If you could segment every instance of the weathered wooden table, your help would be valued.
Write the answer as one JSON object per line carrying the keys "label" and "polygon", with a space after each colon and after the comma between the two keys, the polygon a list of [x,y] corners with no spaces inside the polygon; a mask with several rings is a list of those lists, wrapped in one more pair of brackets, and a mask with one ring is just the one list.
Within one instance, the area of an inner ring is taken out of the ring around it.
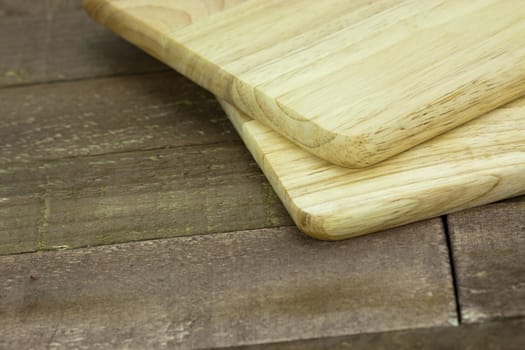
{"label": "weathered wooden table", "polygon": [[250,345],[266,349],[367,348],[419,347],[424,346],[522,349],[525,343],[525,201],[523,197],[346,241],[334,243],[315,241],[300,234],[212,96],[91,21],[82,11],[78,0],[0,0],[0,348],[94,348],[117,347],[144,348],[165,347],[184,348]]}

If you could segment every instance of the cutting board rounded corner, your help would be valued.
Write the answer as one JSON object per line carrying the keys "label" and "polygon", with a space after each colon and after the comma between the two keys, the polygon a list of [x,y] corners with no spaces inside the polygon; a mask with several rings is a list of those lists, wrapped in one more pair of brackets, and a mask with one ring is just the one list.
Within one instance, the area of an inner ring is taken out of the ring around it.
{"label": "cutting board rounded corner", "polygon": [[300,231],[313,239],[327,241],[337,241],[354,237],[359,235],[349,232],[331,232],[326,226],[327,220],[330,220],[330,216],[325,217],[325,216],[316,213],[301,209],[294,203],[289,211],[294,222]]}
{"label": "cutting board rounded corner", "polygon": [[289,140],[330,163],[349,168],[363,168],[383,161],[474,119],[523,95],[525,88],[524,82],[525,52],[520,40],[525,32],[525,8],[516,6],[521,0],[502,2],[496,0],[467,2],[441,1],[436,2],[384,1],[377,2],[359,1],[197,0],[84,0],[84,8],[96,20],[250,116],[266,124]]}
{"label": "cutting board rounded corner", "polygon": [[452,212],[522,194],[524,190],[525,164],[525,103],[523,98],[416,147],[376,166],[358,170],[339,167],[311,155],[255,119],[251,118],[223,100],[218,100],[249,150],[300,230],[312,238],[330,241],[341,240],[371,233],[446,214]]}
{"label": "cutting board rounded corner", "polygon": [[310,148],[303,146],[309,152],[333,164],[347,168],[355,169],[359,169],[368,167],[378,163],[396,154],[394,150],[380,150],[382,142],[365,133],[341,132],[328,130],[317,124],[314,132],[323,135],[319,138],[329,140],[314,148]]}

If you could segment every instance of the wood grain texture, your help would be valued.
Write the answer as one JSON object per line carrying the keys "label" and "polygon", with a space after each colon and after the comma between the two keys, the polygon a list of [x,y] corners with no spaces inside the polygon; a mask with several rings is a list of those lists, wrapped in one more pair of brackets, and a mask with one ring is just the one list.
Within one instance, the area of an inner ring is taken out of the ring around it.
{"label": "wood grain texture", "polygon": [[109,153],[157,149],[169,147],[210,144],[235,141],[239,138],[214,97],[188,80],[173,72],[151,74],[37,85],[5,89],[0,89],[0,109],[2,113],[0,121],[0,164],[12,162],[28,162],[36,160],[48,160]]}
{"label": "wood grain texture", "polygon": [[[251,0],[225,10],[205,5],[220,3],[211,1],[191,1],[193,8],[187,8],[187,1],[169,0],[144,1],[138,0],[85,0],[86,10],[99,22],[192,79],[243,112],[264,123],[310,152],[339,165],[351,167],[363,167],[379,162],[483,114],[525,93],[525,48],[522,44],[525,33],[525,9],[521,0],[499,1],[495,0],[457,1],[438,0],[418,2],[406,0],[349,1],[345,0],[315,1]],[[192,15],[199,19],[192,23]]]}
{"label": "wood grain texture", "polygon": [[462,325],[458,327],[439,327],[356,335],[278,343],[236,347],[231,349],[242,350],[328,350],[332,349],[365,350],[372,349],[376,350],[407,349],[462,350],[467,349],[504,350],[522,350],[525,343],[525,320],[520,319],[469,325]]}
{"label": "wood grain texture", "polygon": [[[99,26],[83,13],[76,12],[66,13],[61,12],[51,17],[38,16],[3,18],[0,22],[0,87],[31,84],[53,81],[59,81],[98,77],[108,75],[164,71],[169,70],[166,66],[158,62],[105,29]],[[42,1],[30,1],[35,4]]]}
{"label": "wood grain texture", "polygon": [[309,154],[257,121],[249,118],[224,101],[223,106],[245,143],[297,224],[304,232],[316,238],[335,240],[373,232],[392,227],[525,193],[525,106],[515,103],[499,109],[384,162],[366,169],[355,170],[339,167]]}
{"label": "wood grain texture", "polygon": [[[216,101],[210,94],[176,73],[165,72],[153,74],[5,88],[0,90],[0,149],[0,255],[38,250],[104,244],[116,242],[274,226],[292,224],[271,188],[240,143],[237,135]],[[53,23],[64,30],[50,31],[47,45],[15,47],[1,45],[0,66],[8,66],[11,60],[19,66],[26,66],[23,58],[31,56],[31,64],[47,68],[28,75],[23,84],[54,79],[53,72],[70,69],[69,60],[83,66],[76,76],[81,78],[123,73],[122,66],[137,58],[123,70],[130,72],[147,71],[148,62],[139,58],[147,56],[129,45],[129,52],[123,51],[122,41],[106,31],[98,28],[83,16],[58,16],[48,23],[39,18],[3,19],[0,23],[7,31],[0,31],[0,35],[10,34],[20,38],[34,38],[35,32],[24,30],[34,24],[37,31]],[[64,62],[49,57],[49,48],[56,48],[55,55],[63,55]],[[82,40],[93,34],[93,28],[101,35],[93,35],[93,41]],[[194,148],[173,148],[192,145],[210,145]],[[163,168],[167,176],[156,176]],[[145,174],[140,168],[145,165],[148,170]],[[119,50],[128,57],[119,57]]]}
{"label": "wood grain texture", "polygon": [[52,17],[57,14],[76,12],[80,11],[82,7],[82,0],[41,0],[37,1],[33,0],[0,0],[0,16],[39,16]]}
{"label": "wood grain texture", "polygon": [[452,246],[462,321],[466,323],[525,316],[525,201],[517,202],[498,204],[468,210],[448,216],[448,221]]}
{"label": "wood grain texture", "polygon": [[82,157],[49,161],[33,161],[26,163],[3,163],[0,169],[0,254],[7,254],[50,249],[64,249],[149,239],[288,225],[292,222],[265,178],[240,142],[117,153],[90,157]]}
{"label": "wood grain texture", "polygon": [[456,322],[456,316],[445,241],[440,220],[433,220],[397,229],[393,232],[369,236],[336,244],[311,240],[292,227],[248,231],[133,243],[67,251],[16,255],[0,257],[0,330],[0,348],[106,348],[110,347],[187,349],[248,344],[350,334],[366,331],[379,331],[427,326],[441,326]]}

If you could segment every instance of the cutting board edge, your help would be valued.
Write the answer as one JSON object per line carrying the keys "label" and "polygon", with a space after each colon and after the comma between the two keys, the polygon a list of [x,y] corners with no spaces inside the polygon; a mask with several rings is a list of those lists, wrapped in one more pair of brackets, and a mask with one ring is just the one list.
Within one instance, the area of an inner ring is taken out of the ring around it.
{"label": "cutting board edge", "polygon": [[[355,211],[348,205],[343,208],[337,208],[321,214],[300,205],[288,192],[269,162],[264,157],[258,148],[258,143],[245,126],[249,123],[257,123],[257,121],[247,116],[226,102],[218,100],[249,150],[300,230],[313,238],[323,240],[340,240],[367,234],[459,211],[465,209],[498,201],[507,198],[525,194],[525,187],[519,187],[520,183],[525,184],[525,154],[522,159],[521,168],[509,164],[497,179],[483,171],[472,173],[454,178],[452,182],[436,187],[433,191],[434,196],[429,196],[427,189],[423,189],[419,192],[411,192],[411,197],[442,204],[434,206],[432,210],[395,218],[384,221],[378,221],[374,224],[366,224],[372,220],[364,214],[359,217],[359,212],[364,210],[360,204],[355,205]],[[378,216],[384,215],[383,211],[389,210],[372,203],[367,214]],[[463,196],[466,191],[471,196],[465,201],[451,201],[451,194],[459,193]],[[510,186],[506,183],[500,186],[502,179],[515,179]],[[354,219],[359,223],[359,228],[349,223]],[[485,186],[481,196],[478,190],[481,185]],[[485,182],[475,182],[483,177],[487,178]],[[394,206],[391,211],[398,208]]]}
{"label": "cutting board edge", "polygon": [[[367,132],[351,131],[342,132],[327,129],[313,120],[302,118],[277,100],[260,92],[249,84],[203,57],[180,44],[170,36],[169,38],[162,32],[149,28],[138,36],[136,28],[146,23],[124,11],[120,11],[109,0],[84,0],[84,7],[93,18],[155,57],[161,60],[245,113],[265,124],[304,149],[332,163],[349,168],[363,168],[380,162],[475,118],[491,109],[496,108],[522,94],[517,92],[510,85],[522,85],[523,81],[518,80],[505,88],[511,91],[506,98],[485,105],[479,113],[469,112],[472,107],[461,112],[450,122],[437,123],[432,132],[426,127],[421,129],[419,135],[412,137],[393,137],[397,140],[387,147],[379,136]],[[196,61],[203,67],[208,67],[216,72],[212,79],[209,74],[202,74],[193,69]],[[112,20],[108,22],[107,17],[120,17],[119,21]],[[151,30],[156,34],[148,38]],[[279,114],[282,118],[271,117]]]}

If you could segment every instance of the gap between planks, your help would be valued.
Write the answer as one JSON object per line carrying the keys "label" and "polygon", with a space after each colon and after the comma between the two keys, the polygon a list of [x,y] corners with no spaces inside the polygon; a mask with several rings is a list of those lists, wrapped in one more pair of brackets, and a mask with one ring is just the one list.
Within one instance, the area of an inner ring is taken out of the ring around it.
{"label": "gap between planks", "polygon": [[[48,334],[55,333],[53,343],[80,347],[85,344],[110,346],[113,341],[137,341],[141,347],[157,347],[164,340],[183,349],[197,347],[228,346],[419,327],[447,326],[455,316],[454,304],[443,232],[438,218],[384,232],[338,243],[316,241],[303,235],[295,227],[285,227],[140,242],[134,242],[56,252],[46,252],[0,257],[0,289],[11,291],[0,298],[4,316],[0,321],[7,333],[0,342],[9,347],[45,342]],[[68,330],[72,328],[76,330],[74,338]]]}
{"label": "gap between planks", "polygon": [[67,14],[60,14],[52,19],[40,16],[34,17],[0,17],[0,41],[2,45],[0,49],[0,86],[30,85],[40,83],[47,83],[59,81],[70,81],[97,77],[170,71],[166,66],[152,58],[98,25],[88,18],[84,12],[75,12]]}

